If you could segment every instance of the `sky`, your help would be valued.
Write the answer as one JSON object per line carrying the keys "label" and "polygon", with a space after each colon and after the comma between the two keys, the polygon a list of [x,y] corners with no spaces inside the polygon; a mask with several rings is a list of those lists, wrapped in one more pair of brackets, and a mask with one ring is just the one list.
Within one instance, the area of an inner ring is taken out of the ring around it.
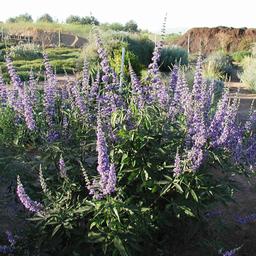
{"label": "sky", "polygon": [[20,14],[27,13],[31,14],[35,20],[41,15],[47,13],[60,21],[64,21],[70,15],[89,16],[91,12],[100,22],[105,23],[119,22],[124,24],[131,19],[135,20],[141,29],[146,29],[152,32],[156,32],[160,31],[166,11],[168,15],[167,22],[167,31],[182,32],[188,28],[197,27],[231,26],[234,27],[256,27],[256,18],[253,0],[186,0],[125,0],[127,1],[119,0],[7,0],[1,6],[0,21],[5,21],[7,18],[16,16]]}

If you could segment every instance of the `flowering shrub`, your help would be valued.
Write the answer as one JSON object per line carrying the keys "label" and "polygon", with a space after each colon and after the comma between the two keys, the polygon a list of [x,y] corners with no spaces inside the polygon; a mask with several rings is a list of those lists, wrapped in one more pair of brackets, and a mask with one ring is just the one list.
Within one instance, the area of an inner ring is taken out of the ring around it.
{"label": "flowering shrub", "polygon": [[165,84],[160,78],[159,63],[162,41],[156,44],[146,78],[140,81],[130,64],[129,70],[131,82],[125,84],[120,89],[118,77],[110,65],[98,31],[95,31],[96,43],[100,61],[101,70],[93,76],[89,76],[89,64],[85,62],[81,81],[68,79],[64,86],[59,86],[47,55],[44,53],[45,81],[43,88],[37,85],[31,73],[29,83],[22,83],[13,66],[11,59],[7,56],[6,60],[12,84],[9,88],[0,79],[0,140],[4,145],[22,147],[25,152],[34,149],[42,158],[43,169],[40,168],[39,178],[42,191],[40,199],[30,198],[22,183],[22,177],[17,179],[17,195],[20,201],[32,215],[31,220],[37,222],[38,231],[35,236],[38,240],[36,245],[41,251],[55,255],[153,255],[167,255],[171,251],[175,251],[175,245],[184,234],[182,227],[187,227],[188,219],[199,219],[212,202],[230,200],[233,190],[233,182],[228,178],[249,168],[255,168],[256,160],[255,135],[255,112],[251,111],[245,126],[237,121],[238,99],[229,100],[227,90],[217,97],[214,82],[206,82],[202,76],[202,59],[198,57],[192,90],[188,86],[183,73],[178,66],[174,66],[169,82]]}

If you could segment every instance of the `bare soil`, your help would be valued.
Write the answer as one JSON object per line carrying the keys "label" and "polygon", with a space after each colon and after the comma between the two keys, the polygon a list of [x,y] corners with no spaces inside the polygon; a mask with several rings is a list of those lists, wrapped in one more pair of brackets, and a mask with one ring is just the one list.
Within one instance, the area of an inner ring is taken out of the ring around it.
{"label": "bare soil", "polygon": [[177,40],[176,44],[181,46],[187,49],[189,41],[189,48],[191,53],[197,53],[201,50],[202,52],[207,54],[220,49],[230,52],[246,50],[250,47],[251,43],[255,41],[256,37],[256,29],[250,28],[239,28],[225,27],[221,26],[219,27],[209,28],[205,27],[197,28],[193,28],[187,31],[182,37]]}

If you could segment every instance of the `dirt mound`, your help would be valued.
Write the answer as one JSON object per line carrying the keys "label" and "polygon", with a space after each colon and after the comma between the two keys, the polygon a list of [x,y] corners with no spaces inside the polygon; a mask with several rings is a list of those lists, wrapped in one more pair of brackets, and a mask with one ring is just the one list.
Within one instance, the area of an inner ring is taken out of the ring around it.
{"label": "dirt mound", "polygon": [[200,48],[203,53],[210,53],[210,52],[222,49],[228,52],[232,52],[237,51],[249,49],[249,48],[253,42],[256,42],[256,29],[248,28],[243,28],[221,27],[216,27],[214,28],[193,28],[189,30],[180,38],[176,42],[176,44],[182,47],[187,48],[189,43],[189,49],[191,53],[199,52]]}
{"label": "dirt mound", "polygon": [[87,39],[71,34],[61,32],[43,31],[45,30],[35,29],[31,29],[29,30],[25,30],[27,31],[21,33],[17,33],[16,36],[27,37],[33,42],[41,45],[44,47],[54,46],[58,46],[59,44],[63,46],[80,48],[81,47],[86,43],[87,43]]}

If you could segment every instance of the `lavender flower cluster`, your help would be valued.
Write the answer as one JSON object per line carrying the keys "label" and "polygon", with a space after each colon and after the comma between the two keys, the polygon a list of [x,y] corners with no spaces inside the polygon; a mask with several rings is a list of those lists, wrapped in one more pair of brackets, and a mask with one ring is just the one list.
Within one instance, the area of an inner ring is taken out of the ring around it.
{"label": "lavender flower cluster", "polygon": [[6,246],[8,245],[0,245],[0,254],[13,254],[14,252],[16,241],[12,233],[8,230],[4,233],[6,233],[6,236],[8,241],[10,245]]}
{"label": "lavender flower cluster", "polygon": [[116,174],[114,165],[110,163],[108,153],[106,140],[101,119],[99,114],[97,122],[97,145],[96,149],[98,153],[98,163],[97,170],[100,176],[100,180],[99,182],[100,188],[100,192],[101,192],[103,196],[108,195],[114,192],[115,191],[116,181]]}
{"label": "lavender flower cluster", "polygon": [[251,223],[256,221],[256,214],[254,213],[249,215],[243,216],[238,216],[236,217],[236,221],[240,224],[244,224]]}
{"label": "lavender flower cluster", "polygon": [[27,209],[32,212],[37,213],[43,210],[43,205],[40,203],[36,201],[31,200],[29,196],[26,193],[22,184],[20,180],[20,179],[19,175],[17,178],[17,195],[19,199],[26,209]]}

